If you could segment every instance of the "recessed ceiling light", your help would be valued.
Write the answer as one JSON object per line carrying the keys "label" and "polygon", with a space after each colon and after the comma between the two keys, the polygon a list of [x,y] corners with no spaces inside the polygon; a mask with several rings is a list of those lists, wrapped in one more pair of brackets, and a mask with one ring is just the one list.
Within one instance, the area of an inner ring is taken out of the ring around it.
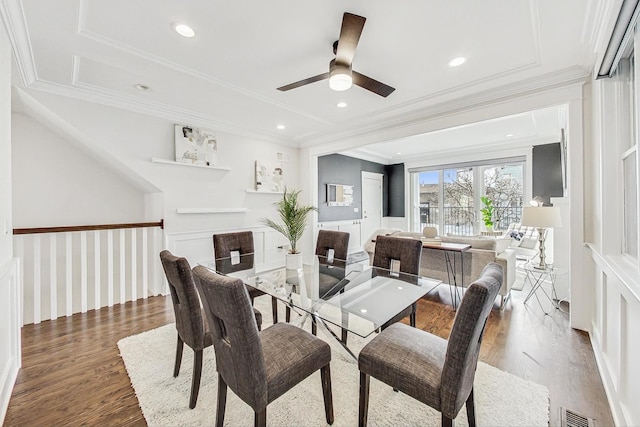
{"label": "recessed ceiling light", "polygon": [[142,84],[136,84],[134,87],[139,90],[142,91],[149,91],[151,88],[149,86]]}
{"label": "recessed ceiling light", "polygon": [[279,130],[283,130],[287,128],[284,125],[280,124],[281,125],[277,125],[277,129]]}
{"label": "recessed ceiling light", "polygon": [[347,107],[347,103],[345,102],[338,102],[337,105],[338,108],[343,108]]}
{"label": "recessed ceiling light", "polygon": [[514,135],[510,133],[508,134],[506,134],[505,137],[509,137],[507,138],[512,137],[514,136]]}
{"label": "recessed ceiling light", "polygon": [[401,152],[396,152],[396,155],[400,155],[403,153]]}
{"label": "recessed ceiling light", "polygon": [[364,309],[359,310],[362,312],[360,313],[367,313],[367,311],[368,310]]}
{"label": "recessed ceiling light", "polygon": [[175,31],[179,34],[184,37],[191,38],[195,36],[195,32],[190,26],[183,24],[175,24],[174,27]]}
{"label": "recessed ceiling light", "polygon": [[466,58],[462,57],[457,57],[449,61],[448,65],[451,67],[456,67],[461,65],[465,63],[466,62]]}

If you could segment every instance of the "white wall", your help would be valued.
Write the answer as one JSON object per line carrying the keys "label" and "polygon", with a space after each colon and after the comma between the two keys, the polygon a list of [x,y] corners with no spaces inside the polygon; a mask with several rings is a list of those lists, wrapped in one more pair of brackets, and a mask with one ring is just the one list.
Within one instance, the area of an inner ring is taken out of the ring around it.
{"label": "white wall", "polygon": [[12,118],[12,161],[14,228],[141,222],[145,221],[145,206],[144,193],[130,184],[111,169],[94,159],[29,116],[13,113]]}
{"label": "white wall", "polygon": [[21,309],[20,292],[21,284],[19,274],[18,262],[13,259],[12,238],[11,228],[12,224],[12,211],[11,152],[11,51],[4,26],[0,25],[0,425],[3,422],[15,380],[21,364],[20,335],[20,321]]}
{"label": "white wall", "polygon": [[[278,152],[288,155],[289,161],[280,164],[285,172],[285,182],[288,186],[298,188],[298,149],[213,130],[217,135],[219,164],[232,170],[226,171],[156,163],[152,163],[150,158],[175,159],[174,123],[169,121],[115,108],[41,92],[27,90],[26,95],[49,111],[55,112],[58,121],[63,122],[78,133],[77,138],[93,152],[104,152],[162,193],[163,205],[162,211],[167,232],[182,232],[202,230],[232,229],[257,226],[261,217],[274,215],[273,202],[278,200],[279,195],[247,193],[246,189],[253,188],[254,176],[254,161],[259,160],[275,161]],[[176,213],[176,208],[245,208],[247,212],[239,213],[185,215]],[[22,216],[21,212],[15,211],[16,219]],[[46,179],[42,174],[34,179]],[[197,126],[197,122],[187,124]]]}
{"label": "white wall", "polygon": [[628,124],[620,116],[617,108],[620,94],[618,83],[611,78],[592,82],[592,110],[588,112],[592,117],[592,136],[585,150],[592,155],[585,161],[585,169],[590,171],[587,177],[589,187],[585,222],[588,245],[585,267],[585,285],[593,294],[589,330],[593,347],[615,422],[619,425],[640,425],[640,408],[637,404],[637,397],[640,393],[640,345],[637,334],[640,323],[640,279],[636,259],[635,264],[621,255],[621,221],[616,219],[621,217],[620,171],[617,145],[621,138],[620,133]]}

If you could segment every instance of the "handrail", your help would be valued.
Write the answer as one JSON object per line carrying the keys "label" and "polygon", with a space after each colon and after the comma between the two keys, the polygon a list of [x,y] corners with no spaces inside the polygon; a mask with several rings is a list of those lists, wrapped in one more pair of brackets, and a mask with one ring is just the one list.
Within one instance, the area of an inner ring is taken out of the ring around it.
{"label": "handrail", "polygon": [[164,230],[164,220],[162,219],[158,222],[131,223],[113,224],[85,225],[81,226],[68,226],[52,227],[30,228],[21,228],[13,229],[13,235],[35,234],[48,233],[72,232],[77,231],[107,230],[116,229],[136,228],[159,227]]}

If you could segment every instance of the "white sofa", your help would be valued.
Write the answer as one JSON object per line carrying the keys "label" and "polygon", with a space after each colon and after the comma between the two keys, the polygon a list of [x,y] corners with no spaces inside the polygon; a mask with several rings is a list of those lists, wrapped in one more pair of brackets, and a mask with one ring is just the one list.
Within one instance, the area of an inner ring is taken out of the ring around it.
{"label": "white sofa", "polygon": [[[440,236],[441,242],[462,243],[470,244],[471,248],[463,253],[464,275],[463,280],[464,286],[468,285],[478,278],[485,265],[491,262],[495,262],[503,267],[504,280],[499,293],[501,297],[501,307],[503,308],[510,295],[511,288],[515,280],[516,254],[513,250],[498,244],[498,239],[488,237],[468,236]],[[420,276],[442,280],[445,284],[449,281],[443,250],[428,248],[423,248],[421,257]],[[423,237],[423,233],[407,232],[396,229],[379,229],[372,235],[364,245],[364,249],[369,255],[372,262],[375,249],[375,240],[378,235],[389,235],[399,237],[419,239]],[[463,273],[460,263],[456,263],[458,282]]]}

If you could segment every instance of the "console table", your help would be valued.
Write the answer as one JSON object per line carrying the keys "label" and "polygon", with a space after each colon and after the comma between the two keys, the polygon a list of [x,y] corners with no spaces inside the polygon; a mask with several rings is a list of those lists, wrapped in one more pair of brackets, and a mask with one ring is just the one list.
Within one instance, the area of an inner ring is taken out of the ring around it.
{"label": "console table", "polygon": [[423,242],[423,248],[435,249],[444,251],[444,256],[447,270],[447,274],[449,281],[449,285],[453,285],[453,288],[450,287],[451,296],[454,309],[457,309],[458,302],[462,298],[458,294],[458,287],[456,271],[456,254],[459,254],[461,270],[461,281],[460,286],[464,289],[464,270],[463,253],[471,248],[471,244],[442,242],[439,243]]}

